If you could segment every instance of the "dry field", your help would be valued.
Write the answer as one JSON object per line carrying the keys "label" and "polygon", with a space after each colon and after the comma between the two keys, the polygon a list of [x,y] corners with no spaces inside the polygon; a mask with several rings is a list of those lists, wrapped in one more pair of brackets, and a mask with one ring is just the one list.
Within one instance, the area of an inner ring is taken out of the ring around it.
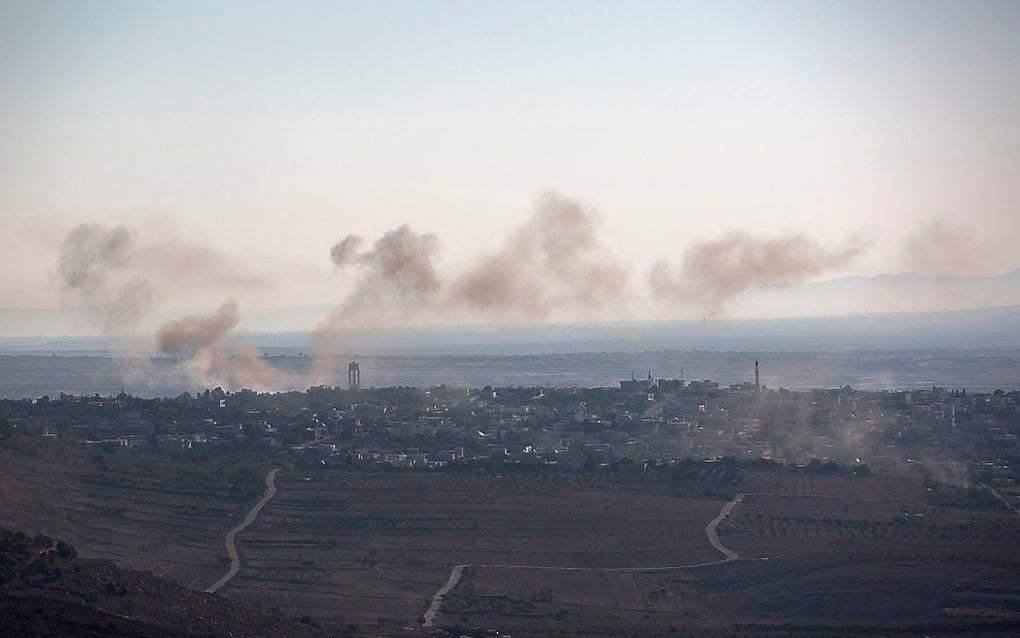
{"label": "dry field", "polygon": [[[748,495],[719,528],[720,540],[740,556],[737,562],[671,573],[602,573],[595,576],[574,572],[510,572],[500,569],[470,568],[444,605],[438,624],[495,627],[526,635],[567,635],[597,628],[622,636],[641,626],[637,635],[675,635],[673,630],[740,635],[827,635],[894,635],[898,633],[940,635],[1015,635],[1020,628],[1020,516],[924,506],[923,490],[905,480],[899,487],[886,485],[883,480],[828,476],[805,487],[804,475],[773,476],[758,476],[752,483],[787,492],[791,495]],[[867,500],[832,496],[851,492],[876,496],[890,489],[904,500]],[[810,488],[817,496],[793,496]]]}
{"label": "dry field", "polygon": [[445,607],[440,625],[493,627],[516,635],[534,636],[593,635],[634,636],[893,636],[897,635],[978,636],[1015,636],[1020,629],[1016,568],[982,567],[978,572],[969,564],[934,565],[924,562],[901,561],[839,565],[835,562],[810,564],[731,563],[687,572],[640,574],[604,573],[597,579],[575,572],[531,572],[508,578],[504,571],[472,569]]}
{"label": "dry field", "polygon": [[[651,486],[609,484],[573,476],[540,475],[505,477],[443,474],[380,473],[376,474],[345,474],[322,479],[287,476],[278,479],[279,492],[257,521],[240,539],[245,568],[223,591],[226,596],[279,607],[291,615],[308,615],[368,623],[415,625],[456,563],[603,568],[686,564],[716,560],[720,556],[707,543],[703,529],[722,507],[722,501],[684,498]],[[530,570],[507,570],[511,579]]]}
{"label": "dry field", "polygon": [[[365,473],[323,471],[307,475],[285,470],[277,480],[278,494],[238,539],[243,568],[221,593],[237,601],[340,624],[356,623],[363,633],[398,635],[415,626],[455,564],[469,564],[441,608],[435,624],[498,628],[519,635],[822,635],[927,634],[936,635],[1015,635],[1020,629],[1020,516],[927,506],[924,485],[912,478],[822,476],[791,472],[746,472],[737,490],[749,493],[718,528],[720,538],[741,560],[705,567],[652,573],[611,571],[623,567],[656,567],[710,562],[721,558],[705,537],[705,527],[726,501],[686,497],[665,484],[573,474]],[[110,558],[122,566],[150,570],[198,590],[222,575],[223,535],[259,495],[266,468],[253,464],[245,477],[218,461],[182,461],[156,455],[46,447],[0,452],[0,525],[67,539],[86,557]]]}
{"label": "dry field", "polygon": [[748,470],[743,472],[739,490],[748,493],[768,493],[807,496],[839,497],[841,498],[904,503],[924,503],[926,499],[925,489],[920,475],[881,476],[860,477],[843,475],[813,474],[804,472]]}
{"label": "dry field", "polygon": [[[113,455],[73,448],[39,447],[27,450],[7,449],[0,451],[0,466],[4,469],[0,484],[0,526],[63,539],[75,546],[83,557],[111,559],[124,568],[146,570],[196,589],[203,588],[225,572],[223,533],[233,526],[254,499],[238,491],[236,470],[213,461],[176,461],[164,456],[124,451]],[[250,472],[259,492],[264,472],[258,466]]]}
{"label": "dry field", "polygon": [[966,561],[978,564],[1020,563],[1020,518],[1012,514],[952,509],[902,501],[868,501],[838,498],[749,495],[719,530],[723,542],[743,557],[803,560],[817,555],[829,557],[862,556],[887,558],[891,560]]}

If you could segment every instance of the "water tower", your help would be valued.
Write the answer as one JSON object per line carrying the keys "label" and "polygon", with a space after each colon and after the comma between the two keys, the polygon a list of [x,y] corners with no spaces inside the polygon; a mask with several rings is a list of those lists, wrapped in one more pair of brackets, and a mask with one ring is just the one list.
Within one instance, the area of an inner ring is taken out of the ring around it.
{"label": "water tower", "polygon": [[348,364],[348,381],[350,390],[357,390],[360,386],[360,366],[358,362],[353,361]]}

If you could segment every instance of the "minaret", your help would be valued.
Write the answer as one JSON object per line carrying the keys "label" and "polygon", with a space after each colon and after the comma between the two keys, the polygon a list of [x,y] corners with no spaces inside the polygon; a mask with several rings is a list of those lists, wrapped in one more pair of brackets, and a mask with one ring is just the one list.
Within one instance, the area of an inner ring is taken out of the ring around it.
{"label": "minaret", "polygon": [[756,357],[755,364],[755,392],[760,392],[761,390],[759,368],[759,362]]}

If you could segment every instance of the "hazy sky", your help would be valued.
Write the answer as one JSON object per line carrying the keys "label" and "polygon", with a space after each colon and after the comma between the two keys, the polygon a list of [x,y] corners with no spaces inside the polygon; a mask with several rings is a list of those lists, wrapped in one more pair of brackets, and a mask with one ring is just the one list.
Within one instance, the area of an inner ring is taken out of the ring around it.
{"label": "hazy sky", "polygon": [[207,290],[195,272],[160,303],[178,306],[216,306],[227,291],[245,307],[338,302],[344,289],[331,273],[329,246],[351,232],[371,239],[402,223],[439,235],[441,266],[466,261],[529,216],[540,194],[551,188],[599,211],[602,237],[636,274],[658,257],[677,258],[688,243],[737,229],[768,235],[794,229],[831,244],[862,230],[875,241],[854,263],[828,275],[916,270],[940,274],[991,274],[1019,266],[1020,212],[1020,3],[1016,2],[416,2],[7,2],[0,10],[0,306],[58,306],[52,272],[64,233],[79,222],[123,223],[154,242],[170,233],[215,249],[275,283],[263,289]]}

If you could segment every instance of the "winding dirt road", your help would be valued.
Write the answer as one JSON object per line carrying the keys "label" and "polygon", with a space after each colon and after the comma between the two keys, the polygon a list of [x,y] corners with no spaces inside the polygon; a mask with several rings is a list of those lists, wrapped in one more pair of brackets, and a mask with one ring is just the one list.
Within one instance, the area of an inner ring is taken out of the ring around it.
{"label": "winding dirt road", "polygon": [[[705,563],[671,566],[643,567],[597,568],[515,565],[479,564],[472,566],[509,569],[605,572],[633,572],[650,573],[688,569],[717,565],[737,560],[738,556],[735,552],[724,546],[718,536],[717,527],[730,513],[733,508],[744,499],[746,493],[739,493],[722,507],[718,515],[706,525],[705,532],[710,544],[718,551],[724,555],[722,559]],[[422,626],[431,627],[445,597],[461,580],[464,571],[471,564],[460,564],[453,567],[449,578],[433,597],[429,606],[423,616]]]}
{"label": "winding dirt road", "polygon": [[226,574],[206,589],[206,593],[214,593],[225,585],[240,571],[240,560],[235,541],[236,535],[245,529],[253,523],[262,509],[276,494],[275,478],[279,470],[274,468],[267,475],[265,479],[266,491],[262,498],[250,509],[241,523],[229,531],[225,536],[226,548],[231,561],[231,565]]}

